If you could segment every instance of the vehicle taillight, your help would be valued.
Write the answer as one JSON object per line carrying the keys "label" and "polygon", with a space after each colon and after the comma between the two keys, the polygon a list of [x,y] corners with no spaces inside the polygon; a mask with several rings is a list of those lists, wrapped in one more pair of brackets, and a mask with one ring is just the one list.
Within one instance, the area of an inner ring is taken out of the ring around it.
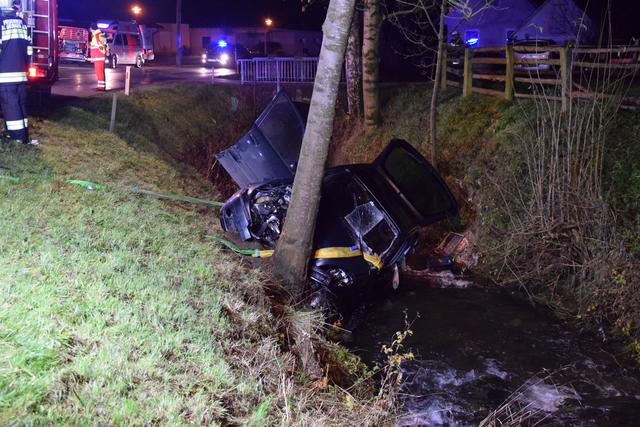
{"label": "vehicle taillight", "polygon": [[28,78],[31,79],[43,78],[46,77],[46,73],[44,69],[37,67],[33,66],[29,68],[28,73]]}

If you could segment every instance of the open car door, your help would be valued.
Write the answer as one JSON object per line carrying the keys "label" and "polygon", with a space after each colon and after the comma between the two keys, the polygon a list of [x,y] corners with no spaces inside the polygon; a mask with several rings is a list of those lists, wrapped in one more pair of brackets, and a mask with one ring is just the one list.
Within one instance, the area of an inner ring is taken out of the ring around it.
{"label": "open car door", "polygon": [[421,226],[425,226],[456,214],[458,210],[458,205],[449,188],[442,178],[421,154],[416,151],[410,144],[402,140],[396,139],[391,141],[387,147],[374,163],[375,170],[382,175],[385,180],[400,197],[408,209],[417,219]]}
{"label": "open car door", "polygon": [[251,130],[234,145],[216,155],[217,159],[238,185],[244,187],[255,184],[259,184],[278,179],[293,179],[297,165],[305,129],[305,121],[302,115],[290,97],[283,91],[279,91],[255,122]]}

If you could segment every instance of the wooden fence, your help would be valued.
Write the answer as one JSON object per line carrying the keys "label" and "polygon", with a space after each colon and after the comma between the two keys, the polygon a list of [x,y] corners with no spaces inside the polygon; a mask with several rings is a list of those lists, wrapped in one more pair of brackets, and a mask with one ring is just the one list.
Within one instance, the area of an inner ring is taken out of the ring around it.
{"label": "wooden fence", "polygon": [[[444,89],[448,86],[462,87],[463,97],[475,93],[504,97],[507,101],[516,98],[543,98],[561,101],[563,110],[566,109],[568,100],[572,98],[590,99],[596,97],[606,97],[612,95],[590,89],[581,83],[581,76],[584,76],[584,70],[604,70],[625,75],[621,78],[634,78],[640,69],[640,47],[632,47],[624,46],[608,48],[579,48],[548,46],[508,46],[504,48],[449,48],[445,53],[446,72],[441,73],[441,85]],[[519,83],[532,87],[536,85],[556,88],[541,95],[535,91],[517,90]],[[640,106],[640,98],[627,97],[623,100],[625,105],[632,107]],[[489,82],[489,87],[482,87],[473,84],[478,81]],[[502,86],[501,90],[494,87]]]}

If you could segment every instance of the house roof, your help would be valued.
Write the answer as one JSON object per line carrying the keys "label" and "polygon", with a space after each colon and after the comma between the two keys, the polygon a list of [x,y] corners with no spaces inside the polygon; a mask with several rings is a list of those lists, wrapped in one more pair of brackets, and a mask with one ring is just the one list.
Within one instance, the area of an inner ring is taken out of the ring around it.
{"label": "house roof", "polygon": [[591,21],[589,17],[586,15],[585,11],[576,4],[574,0],[547,0],[539,6],[530,16],[515,32],[515,34],[519,33],[524,30],[530,27],[535,27],[535,19],[541,15],[548,7],[551,7],[555,4],[563,3],[572,7],[574,11],[580,11],[581,13],[574,14],[583,16],[585,20]]}
{"label": "house roof", "polygon": [[450,23],[457,22],[458,24],[466,27],[471,26],[481,26],[501,24],[514,26],[518,26],[532,14],[536,9],[535,5],[529,0],[495,0],[492,6],[484,9],[480,12],[477,12],[484,5],[485,0],[471,0],[471,10],[477,11],[470,19],[465,19],[463,13],[456,9],[447,14],[446,18]]}

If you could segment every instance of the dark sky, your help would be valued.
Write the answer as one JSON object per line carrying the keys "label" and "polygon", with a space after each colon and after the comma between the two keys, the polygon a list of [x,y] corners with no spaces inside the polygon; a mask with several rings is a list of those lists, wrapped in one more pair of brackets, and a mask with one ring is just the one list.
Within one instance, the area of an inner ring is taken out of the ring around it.
{"label": "dark sky", "polygon": [[[278,27],[297,28],[320,29],[324,19],[325,9],[322,0],[317,1],[303,13],[301,0],[182,0],[183,6],[183,22],[196,26],[204,26],[261,25],[265,17],[270,16]],[[96,1],[78,0],[59,0],[60,17],[65,18],[84,21],[102,19],[120,19],[131,17],[130,8],[133,4],[138,4],[144,11],[141,21],[154,22],[175,22],[176,0],[100,0]]]}
{"label": "dark sky", "polygon": [[[302,7],[303,0],[183,0],[183,22],[196,26],[206,26],[261,25],[265,17],[269,16],[273,18],[277,26],[287,28],[312,29],[320,30],[323,21],[328,0],[313,0],[312,5],[303,12]],[[175,8],[176,0],[105,0],[92,1],[84,0],[59,0],[60,17],[83,21],[95,20],[101,18],[121,19],[131,17],[130,8],[134,3],[140,5],[144,11],[141,21],[152,22],[171,22],[175,20]],[[640,13],[640,0],[611,0],[614,14],[614,26],[618,41],[627,41],[631,35],[640,36],[640,25],[637,20]],[[575,0],[580,5],[589,4],[588,12],[598,23],[601,19],[600,13],[608,0]],[[533,0],[534,3],[540,3],[545,0]]]}

